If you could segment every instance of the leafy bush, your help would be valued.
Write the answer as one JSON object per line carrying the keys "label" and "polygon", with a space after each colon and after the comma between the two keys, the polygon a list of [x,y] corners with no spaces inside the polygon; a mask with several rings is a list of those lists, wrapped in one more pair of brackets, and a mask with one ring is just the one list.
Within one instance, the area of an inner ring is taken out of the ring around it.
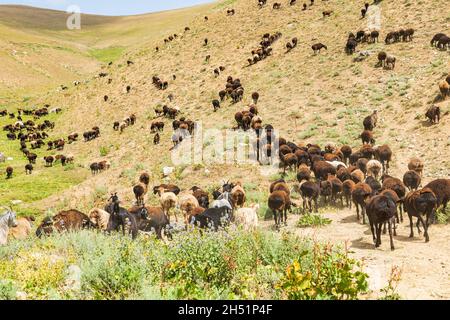
{"label": "leafy bush", "polygon": [[312,214],[308,213],[301,216],[298,221],[297,224],[298,227],[303,227],[320,226],[324,226],[329,224],[333,221],[332,220],[327,218],[322,217],[320,214]]}
{"label": "leafy bush", "polygon": [[17,253],[17,258],[11,262],[4,260],[0,260],[0,278],[9,278],[15,281],[18,285],[21,291],[25,291],[29,299],[50,299],[52,288],[57,288],[61,283],[64,277],[64,273],[66,265],[66,261],[61,256],[39,252],[22,250]]}
{"label": "leafy bush", "polygon": [[104,157],[108,155],[110,150],[109,147],[105,146],[101,146],[99,150],[100,152],[100,156]]}
{"label": "leafy bush", "polygon": [[333,250],[332,246],[326,246],[316,245],[313,252],[312,266],[305,265],[303,261],[308,252],[304,251],[286,270],[284,277],[279,281],[278,288],[282,291],[282,295],[290,300],[333,299],[347,299],[352,300],[357,299],[359,295],[366,292],[368,288],[367,279],[368,275],[359,270],[354,271],[355,267],[360,267],[359,263],[348,257],[347,253]]}
{"label": "leafy bush", "polygon": [[141,257],[142,252],[136,243],[131,243],[127,238],[118,238],[115,244],[109,243],[102,248],[98,246],[95,251],[91,253],[93,258],[83,261],[82,268],[84,271],[82,275],[82,289],[83,293],[87,298],[102,299],[124,299],[131,295],[141,291],[141,285],[144,279],[145,271],[145,262]]}
{"label": "leafy bush", "polygon": [[16,296],[16,289],[13,282],[9,280],[0,280],[0,300],[14,300]]}
{"label": "leafy bush", "polygon": [[448,224],[450,221],[450,215],[446,213],[442,208],[441,210],[437,210],[435,214],[436,214],[436,219],[438,224]]}

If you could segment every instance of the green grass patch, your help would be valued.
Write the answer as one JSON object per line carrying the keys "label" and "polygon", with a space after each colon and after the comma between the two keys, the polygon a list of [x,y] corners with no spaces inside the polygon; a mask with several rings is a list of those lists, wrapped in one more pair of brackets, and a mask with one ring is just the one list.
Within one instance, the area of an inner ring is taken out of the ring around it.
{"label": "green grass patch", "polygon": [[103,157],[108,155],[110,150],[111,149],[107,146],[101,146],[99,150],[100,156],[102,156]]}
{"label": "green grass patch", "polygon": [[299,138],[302,139],[307,139],[312,137],[317,134],[318,130],[318,129],[317,125],[310,125],[307,129],[298,135]]}
{"label": "green grass patch", "polygon": [[307,227],[319,227],[331,224],[332,220],[327,218],[322,217],[320,214],[312,214],[308,213],[303,215],[298,219],[297,226],[302,228]]}
{"label": "green grass patch", "polygon": [[111,61],[113,62],[119,59],[122,55],[125,49],[124,47],[120,47],[114,46],[116,47],[110,47],[99,49],[92,49],[89,51],[89,55],[94,58],[102,62],[107,63]]}
{"label": "green grass patch", "polygon": [[[6,139],[6,134],[0,134],[0,151],[7,157],[13,158],[4,163],[0,163],[0,205],[9,205],[12,200],[20,200],[24,203],[15,209],[19,215],[24,215],[38,212],[31,207],[33,202],[41,200],[71,187],[84,181],[89,175],[89,170],[82,167],[79,163],[69,164],[63,167],[59,161],[55,163],[53,167],[45,167],[43,157],[51,155],[64,154],[64,152],[53,150],[47,151],[45,146],[39,149],[31,150],[29,142],[27,145],[31,152],[36,153],[38,157],[35,164],[33,164],[34,169],[31,175],[26,175],[25,170],[25,166],[28,162],[20,150],[18,140],[11,141]],[[6,180],[4,174],[7,166],[12,166],[14,171],[11,179]],[[34,122],[40,123],[46,120],[55,121],[59,115],[52,114]],[[0,120],[0,127],[10,123],[15,122],[3,116]],[[50,137],[46,141],[55,139],[60,137],[50,130],[46,130]],[[34,119],[28,116],[22,115],[24,122]],[[11,112],[16,111],[12,108],[7,109]]]}

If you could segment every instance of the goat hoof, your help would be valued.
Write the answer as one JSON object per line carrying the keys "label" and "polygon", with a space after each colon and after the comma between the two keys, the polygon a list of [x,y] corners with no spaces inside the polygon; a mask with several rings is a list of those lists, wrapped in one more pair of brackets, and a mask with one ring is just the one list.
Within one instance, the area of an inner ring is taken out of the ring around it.
{"label": "goat hoof", "polygon": [[394,246],[391,246],[391,251],[394,251],[395,250]]}

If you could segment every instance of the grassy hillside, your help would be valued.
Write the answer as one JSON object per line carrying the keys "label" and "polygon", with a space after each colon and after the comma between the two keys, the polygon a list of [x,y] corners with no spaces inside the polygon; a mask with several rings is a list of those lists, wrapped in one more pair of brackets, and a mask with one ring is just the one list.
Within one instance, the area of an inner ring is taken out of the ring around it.
{"label": "grassy hillside", "polygon": [[[200,15],[189,23],[191,30],[175,41],[165,46],[162,38],[175,32],[181,34],[184,28],[158,29],[161,36],[130,51],[126,56],[136,63],[128,68],[123,64],[124,58],[106,69],[113,81],[109,86],[104,79],[91,79],[86,83],[65,92],[47,94],[32,100],[28,104],[63,106],[64,112],[58,119],[53,136],[59,137],[75,131],[81,133],[95,125],[101,126],[102,138],[89,143],[79,142],[68,147],[66,152],[77,155],[77,165],[86,166],[99,158],[101,148],[106,148],[114,167],[109,172],[89,179],[79,187],[59,195],[72,199],[73,204],[83,205],[76,197],[90,197],[97,185],[106,185],[109,191],[120,191],[126,199],[131,199],[130,186],[140,169],[151,170],[156,183],[161,178],[161,167],[170,165],[170,129],[163,132],[161,145],[155,147],[148,129],[156,106],[168,103],[167,97],[171,92],[176,97],[172,105],[181,107],[182,114],[193,120],[202,121],[204,128],[231,128],[234,124],[233,114],[250,102],[251,92],[258,91],[261,95],[259,109],[264,122],[275,125],[283,136],[294,141],[323,143],[329,141],[360,146],[358,135],[362,130],[361,119],[375,108],[380,112],[380,125],[375,132],[376,144],[389,143],[394,151],[393,169],[399,173],[406,169],[407,159],[412,156],[422,156],[427,162],[426,178],[448,175],[448,137],[442,134],[449,127],[448,118],[444,116],[440,125],[429,127],[422,115],[438,94],[437,83],[449,69],[448,53],[429,47],[429,38],[449,24],[444,2],[416,4],[410,1],[402,2],[401,7],[413,13],[399,19],[393,4],[386,2],[381,3],[383,18],[382,40],[387,32],[404,26],[417,29],[414,41],[386,46],[383,42],[362,45],[357,49],[375,51],[384,49],[398,58],[396,69],[392,71],[376,68],[376,53],[365,61],[357,63],[342,51],[348,32],[364,28],[364,21],[359,19],[358,4],[344,6],[342,1],[333,1],[325,5],[321,3],[304,12],[299,6],[285,7],[276,12],[269,6],[259,10],[252,1],[240,1],[233,3],[219,4],[210,9],[207,23]],[[184,187],[196,184],[209,186],[211,181],[218,181],[222,178],[242,178],[244,182],[256,184],[260,190],[265,190],[266,178],[257,174],[258,168],[216,165],[207,167],[210,173],[203,174],[205,168],[179,168],[178,182]],[[233,106],[226,102],[218,112],[214,113],[210,104],[222,88],[228,75],[240,78],[246,91],[244,102]],[[259,42],[263,33],[281,31],[284,37],[273,45],[274,55],[248,68],[246,60]],[[112,131],[112,123],[125,117],[135,112],[139,123],[120,135]],[[173,73],[177,76],[166,91],[158,91],[151,83],[151,75],[158,75],[164,79],[171,79]],[[284,43],[294,36],[299,37],[299,46],[289,54],[285,54]],[[329,49],[315,56],[309,46],[318,41],[327,44]],[[227,69],[216,79],[212,71],[221,64]],[[323,19],[321,13],[326,7],[335,11],[331,17]],[[227,17],[224,11],[231,6],[237,10],[236,16]],[[439,104],[445,113],[450,109],[448,101]],[[125,85],[132,85],[131,93],[125,94]],[[209,38],[209,46],[202,46],[203,38]],[[102,97],[109,94],[110,102],[104,103]],[[205,64],[204,57],[211,54],[211,61]],[[154,50],[156,45],[162,48],[157,54]],[[51,197],[46,204],[55,202]]]}
{"label": "grassy hillside", "polygon": [[22,6],[0,5],[0,68],[5,71],[0,74],[0,104],[10,103],[48,90],[52,90],[61,84],[84,79],[100,67],[101,63],[117,60],[129,49],[144,42],[161,37],[163,30],[167,30],[179,28],[202,11],[206,10],[211,6],[201,6],[193,8],[143,15],[127,17],[113,17],[81,14],[81,30],[67,30],[66,21],[68,16],[65,12]]}

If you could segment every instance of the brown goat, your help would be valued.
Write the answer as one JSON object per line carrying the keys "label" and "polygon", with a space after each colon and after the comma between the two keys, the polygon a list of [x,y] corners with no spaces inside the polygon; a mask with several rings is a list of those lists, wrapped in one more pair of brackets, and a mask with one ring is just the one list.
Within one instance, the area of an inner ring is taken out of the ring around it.
{"label": "brown goat", "polygon": [[352,194],[353,190],[356,185],[353,180],[348,179],[343,182],[343,187],[342,185],[343,190],[343,194],[346,201],[346,205],[350,210],[352,207]]}
{"label": "brown goat", "polygon": [[352,153],[352,148],[350,146],[346,145],[345,145],[341,147],[340,150],[342,153],[344,157],[344,161],[347,165],[348,164],[348,160],[349,158]]}
{"label": "brown goat", "polygon": [[445,213],[447,204],[450,199],[450,179],[437,179],[425,185],[425,188],[431,189],[433,191],[437,198],[437,205],[438,209],[441,205],[443,206],[443,210]]}
{"label": "brown goat", "polygon": [[237,183],[237,184],[231,191],[231,203],[233,208],[241,207],[241,209],[244,205],[246,200],[246,195],[244,190],[240,184],[241,183]]}
{"label": "brown goat", "polygon": [[314,202],[315,206],[315,212],[318,212],[318,198],[320,194],[320,188],[319,184],[314,182],[308,181],[302,181],[299,186],[299,189],[302,197],[303,203],[303,210],[306,211],[308,207],[310,209],[309,210],[312,214],[313,210],[312,202]]}
{"label": "brown goat", "polygon": [[411,158],[408,164],[408,169],[411,170],[416,171],[422,178],[423,173],[424,165],[423,161],[418,158]]}
{"label": "brown goat", "polygon": [[42,223],[36,230],[36,236],[40,237],[45,234],[46,235],[52,234],[55,230],[60,233],[68,231],[72,231],[77,230],[94,227],[93,226],[88,216],[81,212],[76,210],[69,210],[67,211],[62,211],[52,218],[46,218]]}
{"label": "brown goat", "polygon": [[392,229],[392,223],[394,226],[394,233],[395,231],[395,219],[397,211],[397,207],[395,202],[391,198],[382,195],[378,195],[370,199],[366,205],[366,210],[370,225],[371,232],[373,236],[375,247],[379,247],[381,244],[381,230],[384,223],[388,224],[389,233],[391,250],[395,249],[394,247]]}
{"label": "brown goat", "polygon": [[378,146],[374,148],[374,153],[375,159],[381,162],[383,169],[383,174],[387,174],[389,170],[389,164],[391,160],[392,156],[392,152],[389,146],[387,145],[381,145],[383,146]]}
{"label": "brown goat", "polygon": [[312,48],[314,52],[314,54],[320,53],[321,49],[323,49],[323,47],[326,51],[327,50],[327,46],[321,43],[319,43],[312,45],[311,49]]}
{"label": "brown goat", "polygon": [[439,123],[440,119],[440,107],[435,105],[432,105],[432,106],[428,108],[425,114],[425,116],[429,119],[431,124]]}
{"label": "brown goat", "polygon": [[387,54],[383,51],[378,53],[378,64],[379,66],[383,66],[385,65],[385,61],[387,57]]}
{"label": "brown goat", "polygon": [[375,139],[373,137],[373,132],[368,130],[364,130],[361,134],[361,137],[360,135],[363,144],[375,144]]}
{"label": "brown goat", "polygon": [[159,133],[156,133],[153,140],[154,145],[158,145],[160,142],[160,137]]}
{"label": "brown goat", "polygon": [[316,178],[316,179],[321,180],[325,180],[328,178],[328,174],[335,175],[336,175],[336,168],[332,165],[329,163],[325,161],[315,161],[312,166],[312,171],[313,171]]}
{"label": "brown goat", "polygon": [[[420,227],[420,223],[422,223],[424,230],[425,241],[429,243],[428,227],[431,221],[431,219],[436,208],[438,200],[432,190],[427,188],[423,188],[425,189],[410,192],[405,198],[404,202],[404,206],[409,218],[410,222],[410,238],[414,237],[413,226],[413,222],[412,217],[417,217],[418,220],[416,225],[419,235],[421,232]],[[426,215],[425,221],[423,220],[422,215]]]}
{"label": "brown goat", "polygon": [[[402,203],[406,194],[406,188],[402,181],[400,179],[384,174],[381,179],[382,181],[382,191],[389,189],[394,191],[397,195]],[[397,222],[403,222],[403,217],[402,210],[400,210],[400,220]]]}
{"label": "brown goat", "polygon": [[450,87],[449,83],[445,80],[444,80],[439,83],[439,87],[442,98],[443,100],[447,99],[445,98],[450,95]]}
{"label": "brown goat", "polygon": [[289,168],[289,170],[297,169],[297,166],[298,160],[295,154],[291,153],[290,153],[283,155],[281,158],[281,163],[283,167],[283,174],[287,173],[286,172],[286,169]]}
{"label": "brown goat", "polygon": [[305,164],[301,164],[298,168],[297,175],[297,179],[300,184],[303,180],[308,181],[311,179],[311,171],[309,167]]}
{"label": "brown goat", "polygon": [[343,207],[343,182],[335,176],[329,175],[327,181],[331,183],[332,188],[332,192],[331,199],[333,204],[336,204],[336,201],[339,196],[340,198],[341,204]]}
{"label": "brown goat", "polygon": [[352,194],[352,200],[355,205],[357,213],[357,218],[359,222],[360,218],[360,209],[358,208],[361,208],[361,212],[363,220],[363,224],[365,224],[365,211],[366,201],[370,196],[372,194],[372,190],[370,186],[367,184],[362,182],[358,182],[353,189]]}
{"label": "brown goat", "polygon": [[287,224],[287,212],[290,207],[290,198],[288,194],[284,191],[275,191],[270,194],[268,201],[268,207],[272,210],[275,222],[276,229],[279,228],[283,220],[283,214],[284,216],[284,223]]}
{"label": "brown goat", "polygon": [[[394,191],[390,189],[387,189],[380,192],[379,195],[383,195],[391,198],[397,205],[399,209],[396,214],[396,221],[400,221],[398,211],[401,210],[402,210],[402,201],[398,196],[395,191]],[[384,231],[385,233],[385,230]],[[395,236],[395,233],[394,234]]]}
{"label": "brown goat", "polygon": [[377,125],[378,117],[377,110],[374,110],[372,114],[364,118],[363,123],[364,127],[364,131],[365,130],[373,131],[373,130]]}
{"label": "brown goat", "polygon": [[414,191],[418,189],[421,183],[421,177],[417,172],[413,170],[410,170],[406,172],[403,177],[403,182],[406,187],[411,191]]}
{"label": "brown goat", "polygon": [[9,179],[12,177],[13,173],[13,168],[9,166],[6,168],[6,178]]}
{"label": "brown goat", "polygon": [[364,181],[364,177],[365,177],[364,173],[359,169],[357,169],[352,172],[351,173],[351,179],[356,183],[360,183]]}

